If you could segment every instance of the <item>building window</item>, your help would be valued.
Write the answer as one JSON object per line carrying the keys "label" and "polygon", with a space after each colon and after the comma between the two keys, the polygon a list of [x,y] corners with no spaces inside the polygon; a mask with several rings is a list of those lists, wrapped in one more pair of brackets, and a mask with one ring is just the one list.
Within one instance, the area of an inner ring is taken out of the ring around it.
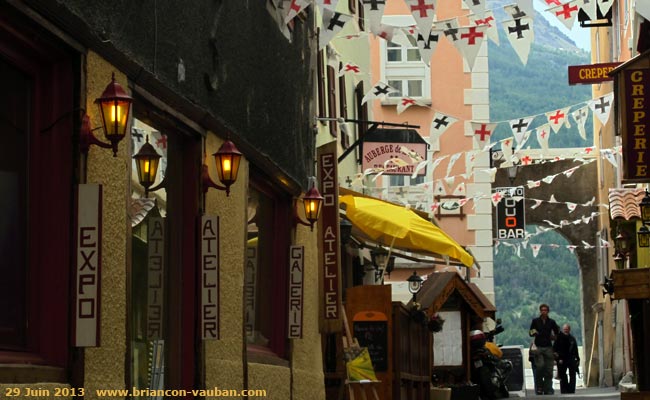
{"label": "building window", "polygon": [[417,175],[414,179],[410,176],[404,175],[389,175],[389,186],[393,187],[408,186],[412,186],[424,183],[425,175]]}
{"label": "building window", "polygon": [[261,174],[251,169],[247,211],[248,231],[244,281],[245,305],[245,330],[247,345],[251,359],[260,361],[287,357],[287,325],[288,255],[290,239],[290,213],[291,198],[273,187]]}
{"label": "building window", "polygon": [[0,93],[0,348],[0,364],[33,364],[26,372],[4,374],[11,380],[15,375],[25,382],[41,382],[40,369],[34,365],[47,365],[59,374],[56,381],[66,381],[69,358],[70,285],[73,239],[73,144],[74,118],[70,111],[75,109],[74,88],[74,56],[64,47],[4,9],[0,14],[0,81],[3,89]]}
{"label": "building window", "polygon": [[[410,97],[426,102],[431,101],[431,87],[430,68],[423,62],[414,37],[406,35],[408,42],[399,44],[394,42],[380,41],[381,74],[382,80],[399,91],[391,93],[383,100],[381,104],[396,104],[398,98],[405,97]],[[397,26],[407,26],[416,25],[413,16],[384,16],[382,22]],[[404,46],[401,44],[409,44]]]}

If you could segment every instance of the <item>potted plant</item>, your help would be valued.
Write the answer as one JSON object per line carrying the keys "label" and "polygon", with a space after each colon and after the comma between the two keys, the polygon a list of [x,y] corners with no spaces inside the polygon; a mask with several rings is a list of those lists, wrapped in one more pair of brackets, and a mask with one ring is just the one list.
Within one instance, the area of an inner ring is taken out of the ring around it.
{"label": "potted plant", "polygon": [[427,326],[430,332],[440,332],[443,328],[444,323],[445,321],[439,314],[435,313],[433,314],[432,314],[428,322]]}

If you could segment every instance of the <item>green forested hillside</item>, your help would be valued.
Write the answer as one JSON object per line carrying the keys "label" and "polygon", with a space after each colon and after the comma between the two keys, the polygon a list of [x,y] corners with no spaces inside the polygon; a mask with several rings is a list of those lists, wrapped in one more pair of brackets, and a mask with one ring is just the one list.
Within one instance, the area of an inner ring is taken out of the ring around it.
{"label": "green forested hillside", "polygon": [[[591,85],[568,86],[568,65],[590,64],[589,53],[555,49],[550,47],[533,44],[526,67],[522,64],[504,34],[500,31],[500,46],[489,43],[490,101],[490,120],[495,122],[530,116],[538,115],[531,124],[534,129],[548,121],[543,113],[574,105],[570,111],[574,111],[583,106],[585,101],[591,99]],[[586,125],[587,140],[583,140],[579,134],[574,121],[570,118],[571,129],[563,128],[549,139],[549,146],[553,148],[566,147],[584,147],[593,145],[592,119],[590,115]],[[500,124],[492,138],[493,142],[512,136],[511,130],[507,124]],[[532,148],[540,148],[533,133],[526,145]],[[535,36],[545,33],[536,31]]]}
{"label": "green forested hillside", "polygon": [[[530,246],[520,250],[521,258],[517,256],[513,247],[500,245],[494,259],[494,268],[497,315],[502,320],[506,330],[498,336],[498,343],[509,345],[528,345],[530,341],[528,331],[532,318],[539,315],[538,308],[540,303],[550,304],[550,315],[560,326],[568,322],[572,327],[572,332],[579,342],[582,343],[581,331],[580,294],[579,272],[577,258],[564,246],[568,244],[562,236],[552,231],[531,238],[530,243],[545,244],[561,244],[558,248],[542,246],[537,257],[533,257]],[[529,232],[534,232],[534,227],[529,227]]]}

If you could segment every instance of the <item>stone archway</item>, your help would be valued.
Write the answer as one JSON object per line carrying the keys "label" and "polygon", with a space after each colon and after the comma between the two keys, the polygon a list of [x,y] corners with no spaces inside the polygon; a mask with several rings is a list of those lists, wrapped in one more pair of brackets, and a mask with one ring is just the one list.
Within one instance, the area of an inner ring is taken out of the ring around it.
{"label": "stone archway", "polygon": [[[519,167],[516,178],[511,183],[505,168],[498,168],[493,187],[525,186],[525,201],[526,223],[549,227],[547,220],[559,225],[562,220],[573,221],[595,212],[604,212],[599,209],[598,189],[599,185],[596,162],[585,165],[570,159],[560,161]],[[598,246],[598,218],[592,218],[589,223],[571,224],[555,229],[572,244],[579,246],[575,250],[579,265],[580,275],[583,349],[585,356],[583,362],[588,362],[588,355],[592,352],[595,322],[599,316],[592,306],[602,300],[598,268],[598,248],[584,249],[583,242]],[[549,184],[542,182],[539,187],[530,189],[526,186],[528,181],[536,181],[553,174],[560,174]],[[531,199],[549,200],[553,194],[559,204],[543,202],[536,208],[530,209],[534,203]],[[561,173],[575,166],[580,166],[569,178]],[[569,202],[579,204],[574,211],[570,212],[565,202]],[[580,205],[588,202],[594,198],[593,206],[584,207]],[[597,368],[598,363],[592,360],[592,368]],[[496,228],[496,220],[492,224]]]}

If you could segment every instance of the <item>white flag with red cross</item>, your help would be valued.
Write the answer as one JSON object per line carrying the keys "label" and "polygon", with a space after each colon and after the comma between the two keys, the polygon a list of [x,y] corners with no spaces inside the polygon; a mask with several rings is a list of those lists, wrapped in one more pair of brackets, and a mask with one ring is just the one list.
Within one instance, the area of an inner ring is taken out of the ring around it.
{"label": "white flag with red cross", "polygon": [[413,105],[426,106],[425,104],[412,98],[408,97],[403,97],[398,100],[397,107],[397,112],[398,116],[400,114],[409,107]]}
{"label": "white flag with red cross", "polygon": [[425,33],[430,31],[432,27],[435,14],[437,10],[437,0],[405,0],[407,6],[414,18],[420,32]]}
{"label": "white flag with red cross", "polygon": [[471,123],[472,131],[474,135],[475,142],[479,150],[483,150],[490,142],[490,138],[497,124],[495,123],[472,122]]}
{"label": "white flag with red cross", "polygon": [[540,145],[544,154],[545,153],[547,152],[549,148],[548,141],[550,136],[550,132],[551,132],[549,124],[545,124],[535,129],[536,130],[536,134],[537,140]]}
{"label": "white flag with red cross", "polygon": [[452,194],[452,195],[457,196],[465,196],[466,194],[466,190],[464,181],[455,188]]}
{"label": "white flag with red cross", "polygon": [[338,5],[339,0],[316,0],[316,4],[322,9],[320,10],[327,9],[331,11],[336,11],[337,3]]}
{"label": "white flag with red cross", "polygon": [[374,29],[373,30],[371,26],[371,32],[376,36],[380,38],[384,39],[392,42],[396,27],[391,25],[381,24]]}
{"label": "white flag with red cross", "polygon": [[537,257],[540,250],[542,246],[541,244],[530,244],[533,256],[535,258]]}
{"label": "white flag with red cross", "polygon": [[479,52],[484,39],[486,35],[487,27],[486,25],[480,25],[476,26],[462,27],[459,30],[460,39],[458,43],[462,53],[468,64],[470,70],[472,70],[474,66],[476,58]]}
{"label": "white flag with red cross", "polygon": [[361,75],[362,73],[361,68],[356,64],[351,62],[347,62],[342,64],[340,69],[337,75],[340,77],[346,74]]}
{"label": "white flag with red cross", "polygon": [[288,7],[287,13],[285,19],[285,23],[289,23],[295,16],[301,12],[311,4],[311,1],[307,0],[291,0]]}
{"label": "white flag with red cross", "polygon": [[501,165],[502,168],[509,167],[513,165],[513,138],[506,138],[501,141],[501,150],[503,154],[503,162]]}
{"label": "white flag with red cross", "polygon": [[470,23],[479,26],[483,25],[487,26],[486,34],[489,39],[496,44],[499,45],[498,31],[496,21],[492,10],[487,10],[482,13],[478,14],[470,14],[469,17]]}
{"label": "white flag with red cross", "polygon": [[572,29],[576,18],[579,12],[580,8],[580,4],[583,0],[573,0],[562,5],[550,8],[547,11],[551,13],[570,30]]}
{"label": "white flag with red cross", "polygon": [[570,107],[565,107],[565,108],[546,113],[547,118],[550,126],[554,133],[558,133],[559,129],[561,128],[563,124],[567,126],[567,128],[571,126],[567,117]]}

